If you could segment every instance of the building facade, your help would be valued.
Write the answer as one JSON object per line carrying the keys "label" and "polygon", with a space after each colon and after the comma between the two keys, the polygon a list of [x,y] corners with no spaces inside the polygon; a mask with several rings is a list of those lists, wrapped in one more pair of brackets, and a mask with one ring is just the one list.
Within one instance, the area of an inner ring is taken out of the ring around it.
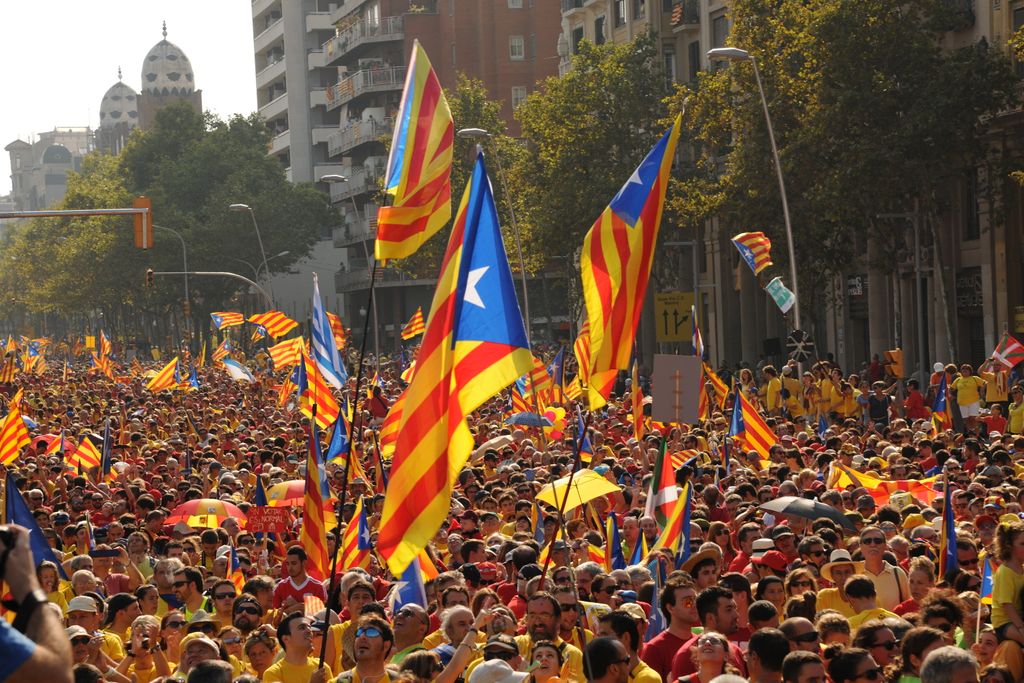
{"label": "building facade", "polygon": [[344,217],[342,225],[333,228],[333,241],[318,243],[309,261],[337,263],[334,286],[342,298],[342,316],[357,334],[361,334],[363,315],[378,315],[383,348],[393,348],[402,325],[418,306],[429,307],[434,280],[410,280],[394,268],[378,268],[375,307],[367,308],[380,183],[387,160],[386,140],[390,140],[405,78],[405,67],[415,39],[423,45],[444,88],[455,88],[459,72],[482,81],[493,99],[501,100],[509,133],[518,133],[512,110],[547,76],[558,75],[557,41],[560,30],[558,3],[543,0],[349,0],[344,2],[256,0],[252,7],[259,111],[276,134],[268,151],[282,162],[292,182],[319,182],[328,175],[335,181],[323,185]]}

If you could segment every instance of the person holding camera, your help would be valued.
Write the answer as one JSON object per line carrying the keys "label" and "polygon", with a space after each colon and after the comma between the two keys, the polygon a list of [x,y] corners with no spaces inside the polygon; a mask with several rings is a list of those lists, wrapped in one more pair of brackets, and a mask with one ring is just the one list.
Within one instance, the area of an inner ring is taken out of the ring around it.
{"label": "person holding camera", "polygon": [[13,599],[17,603],[16,616],[12,625],[0,619],[0,650],[4,655],[0,660],[0,680],[13,682],[45,680],[49,683],[70,683],[72,679],[71,666],[72,662],[70,643],[63,626],[53,610],[42,608],[48,599],[38,582],[27,529],[16,525],[0,526],[0,575],[8,585]]}

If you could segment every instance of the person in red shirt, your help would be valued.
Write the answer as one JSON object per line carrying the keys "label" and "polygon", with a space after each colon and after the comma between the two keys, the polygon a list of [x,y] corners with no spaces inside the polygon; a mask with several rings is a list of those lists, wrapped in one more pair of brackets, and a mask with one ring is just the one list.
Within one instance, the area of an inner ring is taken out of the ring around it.
{"label": "person in red shirt", "polygon": [[696,608],[696,593],[692,581],[685,579],[671,581],[663,588],[659,597],[660,607],[668,623],[668,627],[645,644],[640,652],[640,659],[657,672],[666,681],[672,669],[672,659],[682,646],[693,638],[692,629],[700,624]]}
{"label": "person in red shirt", "polygon": [[994,432],[1001,434],[1005,433],[1007,425],[1007,420],[1002,413],[1002,406],[994,403],[990,407],[990,414],[982,419],[986,429],[987,434],[990,435]]}
{"label": "person in red shirt", "polygon": [[305,551],[300,546],[293,546],[286,551],[285,567],[288,577],[280,581],[274,589],[273,602],[273,607],[288,612],[303,608],[305,595],[314,595],[326,601],[326,592],[322,583],[308,576],[305,566],[307,559]]}
{"label": "person in red shirt", "polygon": [[[697,610],[704,632],[716,632],[729,637],[739,628],[737,605],[730,590],[716,585],[703,590],[697,598]],[[663,680],[674,680],[697,672],[691,652],[696,646],[697,636],[693,636],[681,646],[673,657],[670,677]],[[736,643],[731,641],[729,654],[735,667],[745,676],[746,668],[743,654]]]}
{"label": "person in red shirt", "polygon": [[915,379],[910,379],[907,383],[907,394],[903,405],[905,416],[908,420],[930,419],[931,412],[925,403],[925,399],[923,395],[920,391],[919,382]]}

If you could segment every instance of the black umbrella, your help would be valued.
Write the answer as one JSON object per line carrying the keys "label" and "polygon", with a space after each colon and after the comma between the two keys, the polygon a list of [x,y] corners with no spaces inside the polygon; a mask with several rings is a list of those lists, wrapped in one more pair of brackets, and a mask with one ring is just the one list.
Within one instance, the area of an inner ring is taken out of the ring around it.
{"label": "black umbrella", "polygon": [[761,509],[780,514],[802,517],[812,521],[822,518],[826,518],[836,522],[852,532],[857,530],[851,521],[846,518],[844,514],[833,507],[815,500],[800,497],[784,496],[758,505]]}

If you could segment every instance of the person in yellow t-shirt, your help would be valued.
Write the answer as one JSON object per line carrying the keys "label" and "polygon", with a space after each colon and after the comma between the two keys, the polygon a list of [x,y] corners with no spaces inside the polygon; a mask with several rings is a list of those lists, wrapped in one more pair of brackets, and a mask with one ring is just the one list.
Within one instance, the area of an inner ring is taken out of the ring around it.
{"label": "person in yellow t-shirt", "polygon": [[1024,585],[1024,522],[1015,521],[1007,523],[1000,523],[996,531],[995,552],[1000,564],[993,577],[991,624],[999,640],[1013,640],[1024,645],[1024,617],[1020,610],[1020,598]]}
{"label": "person in yellow t-shirt", "polygon": [[852,633],[867,621],[875,619],[884,619],[890,617],[897,617],[899,616],[878,606],[877,599],[877,591],[873,582],[868,576],[861,574],[852,577],[846,581],[844,588],[848,598],[856,613],[853,617],[848,619]]}
{"label": "person in yellow t-shirt", "polygon": [[973,374],[973,367],[968,364],[963,364],[960,369],[960,376],[951,383],[950,389],[954,396],[958,407],[965,422],[965,429],[972,430],[976,427],[980,410],[981,394],[987,384],[984,379]]}
{"label": "person in yellow t-shirt", "polygon": [[1011,402],[1008,408],[1008,432],[1014,434],[1020,434],[1024,433],[1024,390],[1019,386],[1015,386],[1010,390]]}
{"label": "person in yellow t-shirt", "polygon": [[262,679],[264,683],[325,683],[334,677],[329,665],[325,663],[322,669],[318,668],[318,659],[311,656],[313,652],[313,637],[310,619],[301,613],[295,612],[283,617],[278,629],[278,639],[285,655],[265,670]]}
{"label": "person in yellow t-shirt", "polygon": [[794,369],[789,366],[782,369],[783,376],[781,380],[784,391],[784,395],[783,400],[785,409],[793,420],[797,420],[805,415],[805,411],[802,398],[801,382],[794,375]]}
{"label": "person in yellow t-shirt", "polygon": [[762,371],[765,380],[763,408],[768,416],[777,416],[781,414],[783,406],[782,388],[782,383],[774,366],[770,365],[765,365]]}

